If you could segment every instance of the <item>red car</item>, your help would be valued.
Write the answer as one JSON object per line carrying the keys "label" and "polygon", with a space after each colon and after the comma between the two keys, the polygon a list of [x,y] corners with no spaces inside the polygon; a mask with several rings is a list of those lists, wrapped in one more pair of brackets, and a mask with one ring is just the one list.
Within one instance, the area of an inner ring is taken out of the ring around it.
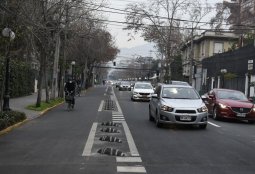
{"label": "red car", "polygon": [[228,118],[240,120],[246,120],[250,123],[255,123],[255,106],[252,102],[252,100],[247,99],[247,97],[241,92],[236,90],[224,89],[214,89],[209,92],[208,92],[206,97],[203,97],[206,105],[208,109],[209,115],[210,113],[215,120],[216,120],[220,118]]}

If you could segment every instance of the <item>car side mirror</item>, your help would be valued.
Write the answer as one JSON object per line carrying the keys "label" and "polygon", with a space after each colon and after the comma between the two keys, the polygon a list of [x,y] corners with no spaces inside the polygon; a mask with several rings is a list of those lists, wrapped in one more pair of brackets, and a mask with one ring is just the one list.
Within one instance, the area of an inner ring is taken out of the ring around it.
{"label": "car side mirror", "polygon": [[249,101],[253,103],[253,98],[248,98]]}
{"label": "car side mirror", "polygon": [[206,100],[208,98],[204,95],[201,96],[202,100]]}
{"label": "car side mirror", "polygon": [[158,95],[156,94],[152,94],[152,98],[158,98]]}

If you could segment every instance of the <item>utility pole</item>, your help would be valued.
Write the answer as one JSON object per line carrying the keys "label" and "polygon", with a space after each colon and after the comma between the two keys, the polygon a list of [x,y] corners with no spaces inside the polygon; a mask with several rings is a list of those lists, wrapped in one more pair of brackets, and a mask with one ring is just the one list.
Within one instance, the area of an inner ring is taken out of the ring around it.
{"label": "utility pole", "polygon": [[191,46],[190,50],[191,48],[190,53],[190,67],[189,82],[191,86],[193,82],[193,75],[194,71],[193,67],[194,63],[194,50],[193,46],[194,48],[194,42],[193,44],[194,37],[193,39],[194,35],[194,30],[193,25],[192,23],[191,38]]}

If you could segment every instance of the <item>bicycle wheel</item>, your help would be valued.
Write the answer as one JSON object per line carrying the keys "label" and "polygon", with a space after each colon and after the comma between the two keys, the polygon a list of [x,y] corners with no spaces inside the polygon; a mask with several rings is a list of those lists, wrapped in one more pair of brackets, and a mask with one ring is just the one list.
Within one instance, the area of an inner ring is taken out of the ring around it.
{"label": "bicycle wheel", "polygon": [[67,108],[68,112],[69,111],[72,109],[72,105],[70,101],[68,101]]}

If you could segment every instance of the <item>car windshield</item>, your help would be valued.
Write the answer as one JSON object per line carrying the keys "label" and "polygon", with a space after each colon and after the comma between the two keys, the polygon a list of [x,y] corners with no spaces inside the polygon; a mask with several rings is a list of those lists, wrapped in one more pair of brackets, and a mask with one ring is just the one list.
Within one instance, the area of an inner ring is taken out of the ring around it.
{"label": "car windshield", "polygon": [[138,89],[153,89],[151,84],[142,83],[144,84],[140,83],[142,84],[138,83],[140,84],[135,84],[135,88]]}
{"label": "car windshield", "polygon": [[241,100],[245,101],[248,100],[245,95],[241,92],[237,91],[225,91],[221,90],[217,92],[217,95],[219,99],[226,99],[237,100]]}
{"label": "car windshield", "polygon": [[164,98],[179,99],[198,99],[200,98],[196,91],[192,88],[178,87],[166,87],[164,88],[163,89],[162,97]]}

